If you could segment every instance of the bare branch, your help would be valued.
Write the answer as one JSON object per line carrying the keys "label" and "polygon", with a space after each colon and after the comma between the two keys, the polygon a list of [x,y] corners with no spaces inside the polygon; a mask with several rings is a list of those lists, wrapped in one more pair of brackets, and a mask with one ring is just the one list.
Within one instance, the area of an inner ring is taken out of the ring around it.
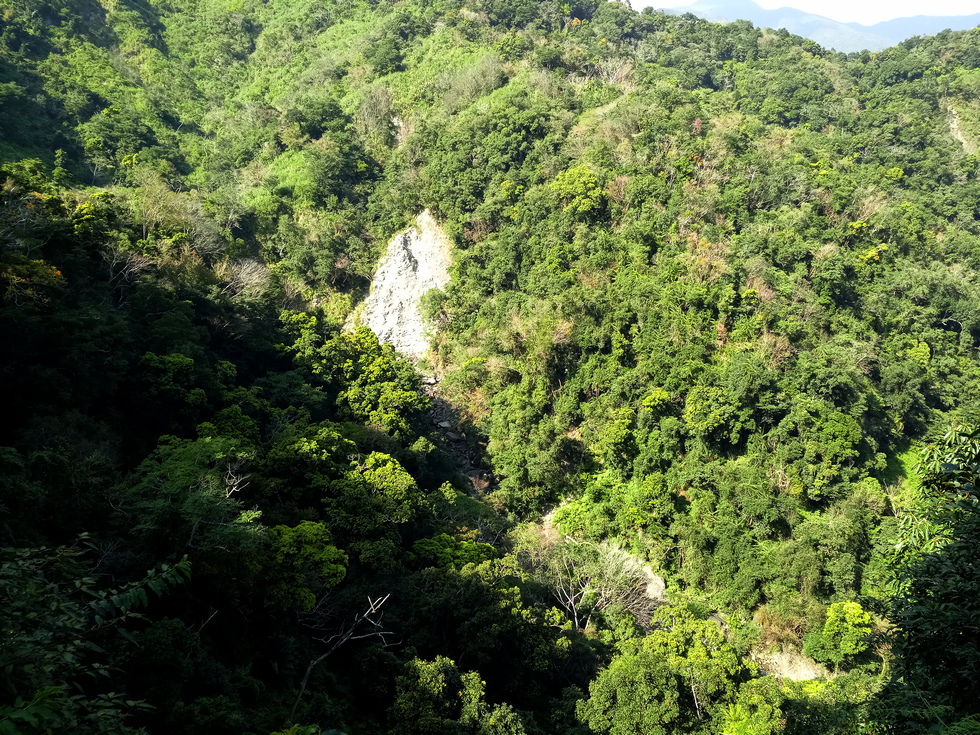
{"label": "bare branch", "polygon": [[[372,600],[369,596],[367,609],[357,615],[351,620],[341,624],[339,631],[331,637],[317,639],[326,644],[332,644],[326,652],[311,661],[301,682],[299,691],[290,712],[289,721],[292,722],[297,708],[308,684],[311,674],[317,666],[347,642],[371,637],[379,637],[384,645],[389,645],[385,636],[393,635],[392,631],[384,630],[381,621],[383,614],[381,608],[390,597],[390,594]],[[375,629],[364,632],[357,631],[365,621]],[[316,610],[320,608],[325,598],[317,604]]]}
{"label": "bare branch", "polygon": [[248,479],[251,475],[243,473],[247,463],[244,459],[239,457],[229,462],[224,475],[225,497],[228,498],[233,494],[243,489],[249,485]]}

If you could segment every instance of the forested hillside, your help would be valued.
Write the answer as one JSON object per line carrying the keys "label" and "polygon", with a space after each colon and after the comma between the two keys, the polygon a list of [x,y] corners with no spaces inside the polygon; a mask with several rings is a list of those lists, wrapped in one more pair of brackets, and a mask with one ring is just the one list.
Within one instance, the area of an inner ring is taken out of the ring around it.
{"label": "forested hillside", "polygon": [[[0,580],[0,733],[375,734],[558,735],[978,732],[980,717],[980,578],[977,573],[980,371],[980,30],[915,39],[877,54],[838,55],[788,33],[632,10],[617,2],[544,0],[0,0]],[[428,208],[454,241],[451,285],[423,298],[434,349],[415,367],[365,329],[343,330],[390,238]],[[450,434],[434,424],[448,405],[458,418]],[[439,377],[437,394],[423,386],[422,372]],[[457,463],[468,452],[481,472]]]}

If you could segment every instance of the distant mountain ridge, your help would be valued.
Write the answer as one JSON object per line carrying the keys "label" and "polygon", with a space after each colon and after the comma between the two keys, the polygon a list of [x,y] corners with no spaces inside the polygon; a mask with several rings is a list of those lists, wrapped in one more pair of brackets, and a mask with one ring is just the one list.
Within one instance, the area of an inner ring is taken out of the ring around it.
{"label": "distant mountain ridge", "polygon": [[[855,23],[846,23],[787,7],[770,10],[761,7],[751,0],[699,0],[688,6],[666,10],[676,14],[689,12],[711,21],[724,22],[747,20],[759,27],[784,28],[792,33],[813,40],[822,46],[844,52],[865,50],[876,51],[895,45],[914,35],[933,35],[943,30],[966,30],[980,25],[980,13],[964,16],[918,16],[894,19],[868,26]],[[655,4],[644,2],[640,6]]]}

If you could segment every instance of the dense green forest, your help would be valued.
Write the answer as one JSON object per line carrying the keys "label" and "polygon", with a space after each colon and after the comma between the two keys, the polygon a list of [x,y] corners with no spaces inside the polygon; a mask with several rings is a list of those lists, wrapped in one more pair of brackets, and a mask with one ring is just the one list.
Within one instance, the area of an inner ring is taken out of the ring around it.
{"label": "dense green forest", "polygon": [[[0,1],[0,733],[621,735],[827,733],[975,733],[980,731],[980,430],[980,30],[913,39],[884,52],[841,55],[786,33],[632,9],[603,0],[13,0]],[[390,238],[426,208],[454,240],[452,284],[424,299],[435,342],[427,362],[415,367],[365,329],[343,330]],[[454,406],[454,441],[432,421],[433,400]],[[458,462],[460,440],[477,458],[476,480]],[[438,395],[423,385],[422,373],[439,375]]]}

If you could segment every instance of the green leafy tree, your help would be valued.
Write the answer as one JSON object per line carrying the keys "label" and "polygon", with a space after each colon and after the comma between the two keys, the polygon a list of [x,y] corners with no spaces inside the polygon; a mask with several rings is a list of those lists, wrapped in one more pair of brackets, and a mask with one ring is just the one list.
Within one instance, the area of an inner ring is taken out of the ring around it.
{"label": "green leafy tree", "polygon": [[683,720],[675,677],[660,655],[640,649],[634,653],[625,653],[617,656],[589,687],[589,698],[580,702],[577,708],[578,718],[595,732],[613,735],[665,735],[676,731]]}
{"label": "green leafy tree", "polygon": [[[739,697],[739,684],[750,680],[753,672],[741,660],[714,621],[697,619],[688,611],[678,606],[665,606],[656,612],[652,621],[654,629],[648,636],[630,642],[589,687],[589,698],[581,701],[577,710],[579,719],[597,732],[619,735],[631,733],[710,732],[713,723],[723,727],[741,720],[754,698],[750,689],[746,689],[743,698]],[[771,723],[778,720],[778,699],[767,702],[755,702],[757,713]]]}
{"label": "green leafy tree", "polygon": [[976,547],[980,532],[980,515],[977,508],[980,461],[980,432],[971,428],[955,428],[924,450],[921,466],[924,487],[944,497],[937,520],[949,529],[949,541],[939,549],[928,553],[900,573],[906,585],[893,601],[889,617],[893,624],[892,649],[896,657],[896,679],[885,692],[884,700],[887,716],[895,718],[895,728],[908,732],[922,732],[938,723],[966,721],[977,716],[976,676],[980,665],[980,632],[975,623],[977,616],[976,590],[980,590],[976,561]]}
{"label": "green leafy tree", "polygon": [[315,604],[317,595],[325,589],[335,586],[342,581],[346,573],[347,555],[329,543],[332,539],[324,524],[310,521],[303,521],[295,527],[277,526],[271,529],[274,544],[275,582],[278,596],[304,610],[311,610]]}
{"label": "green leafy tree", "polygon": [[848,601],[830,604],[822,631],[807,634],[804,640],[804,652],[820,662],[834,665],[835,669],[854,665],[858,657],[869,648],[872,629],[871,615],[856,602]]}
{"label": "green leafy tree", "polygon": [[786,723],[781,707],[785,699],[785,694],[772,677],[763,677],[746,681],[739,689],[737,700],[726,708],[720,731],[722,735],[769,735],[784,731]]}
{"label": "green leafy tree", "polygon": [[413,546],[414,553],[423,563],[435,566],[453,567],[459,569],[469,564],[475,565],[496,557],[497,553],[496,549],[488,544],[459,539],[443,533],[433,538],[421,539],[415,542]]}
{"label": "green leafy tree", "polygon": [[581,214],[586,215],[595,214],[603,206],[605,199],[605,194],[600,186],[598,177],[593,171],[583,164],[579,164],[560,173],[549,186],[561,199],[565,203],[565,207],[574,214]]}
{"label": "green leafy tree", "polygon": [[[125,622],[146,617],[138,611],[152,604],[148,591],[159,597],[191,576],[188,560],[151,570],[144,578],[115,589],[101,586],[83,557],[94,549],[84,538],[73,547],[27,549],[3,548],[0,581],[6,601],[0,614],[0,625],[6,633],[0,647],[0,679],[9,699],[0,706],[0,733],[38,732],[43,733],[66,732],[121,733],[139,732],[126,724],[126,718],[146,705],[128,699],[117,690],[111,690],[113,673],[104,661],[105,647],[123,644],[130,636],[124,629]],[[117,687],[125,683],[113,681]]]}
{"label": "green leafy tree", "polygon": [[510,706],[505,704],[491,705],[485,702],[484,685],[477,672],[460,673],[453,661],[443,656],[430,662],[415,658],[405,664],[405,673],[397,680],[398,692],[391,714],[394,724],[392,733],[396,735],[418,735],[442,733],[453,733],[461,735],[524,735],[525,731],[521,720]]}

